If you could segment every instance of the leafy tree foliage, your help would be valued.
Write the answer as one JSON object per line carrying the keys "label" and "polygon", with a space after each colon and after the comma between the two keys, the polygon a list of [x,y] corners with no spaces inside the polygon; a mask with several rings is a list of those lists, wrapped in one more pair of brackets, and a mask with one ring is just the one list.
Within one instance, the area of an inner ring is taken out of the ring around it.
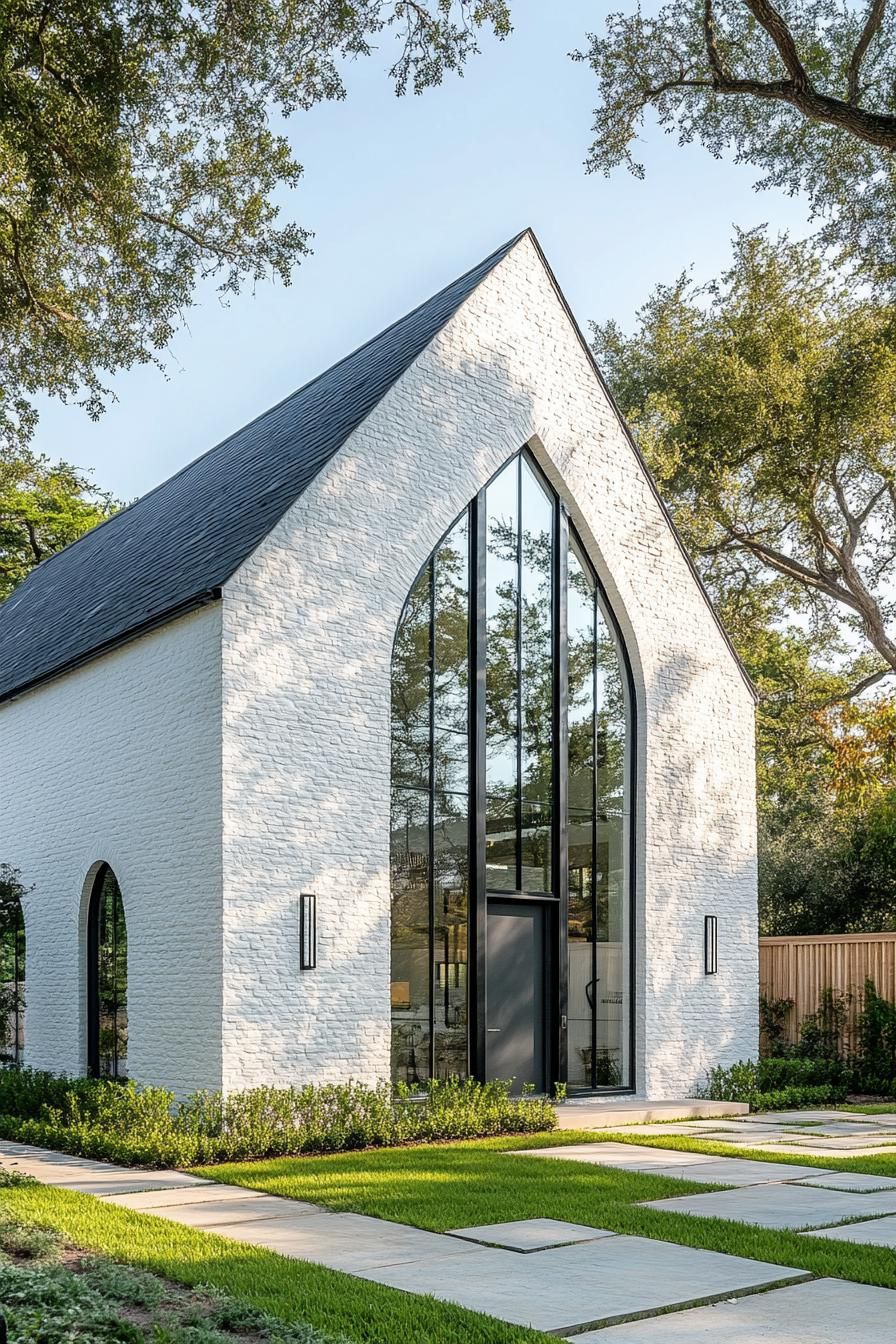
{"label": "leafy tree foliage", "polygon": [[605,173],[622,162],[640,176],[644,169],[632,155],[632,147],[648,107],[681,144],[699,140],[717,158],[727,151],[759,170],[759,185],[806,193],[816,214],[826,218],[825,238],[858,259],[878,282],[896,281],[896,11],[884,0],[859,5],[842,0],[785,0],[776,7],[768,0],[693,0],[688,4],[666,4],[655,13],[610,13],[603,33],[590,35],[586,49],[577,57],[590,63],[597,77],[599,94],[589,166]]}
{"label": "leafy tree foliage", "polygon": [[640,312],[635,333],[626,337],[614,323],[595,327],[595,348],[693,552],[698,556],[711,587],[762,616],[762,623],[798,612],[830,653],[841,651],[855,676],[852,695],[896,671],[896,599],[891,582],[896,564],[896,307],[876,302],[839,280],[811,244],[771,239],[762,231],[736,235],[732,265],[720,280],[698,290],[684,276],[674,285],[657,289]]}
{"label": "leafy tree foliage", "polygon": [[95,489],[88,474],[62,461],[55,462],[26,450],[16,453],[0,454],[0,602],[5,598],[37,563],[76,539],[91,527],[110,515],[118,506],[109,494]]}
{"label": "leafy tree foliage", "polygon": [[419,92],[460,68],[475,49],[476,30],[487,24],[501,37],[510,30],[505,0],[359,0],[351,4],[314,0],[192,0],[83,0],[10,0],[0,8],[0,398],[0,439],[26,436],[35,424],[33,397],[38,391],[79,399],[94,416],[102,409],[105,376],[140,362],[157,361],[201,279],[215,278],[223,296],[271,274],[288,283],[293,267],[308,250],[308,232],[297,224],[278,220],[277,189],[295,187],[302,170],[271,121],[346,95],[343,67],[387,35],[396,46],[391,75],[397,90]]}
{"label": "leafy tree foliage", "polygon": [[686,277],[654,291],[630,336],[611,323],[595,329],[595,349],[761,696],[757,720],[763,922],[767,932],[838,932],[896,925],[896,702],[886,692],[896,667],[896,343],[896,309],[841,283],[812,244],[775,240],[762,231],[736,235],[732,265],[719,281],[698,289]]}

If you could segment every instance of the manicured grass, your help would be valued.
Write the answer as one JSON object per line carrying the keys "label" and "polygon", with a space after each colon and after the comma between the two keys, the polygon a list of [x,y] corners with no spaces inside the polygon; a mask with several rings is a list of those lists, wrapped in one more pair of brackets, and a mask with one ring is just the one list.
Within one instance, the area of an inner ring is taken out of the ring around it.
{"label": "manicured grass", "polygon": [[[507,1156],[508,1150],[620,1139],[637,1143],[636,1133],[605,1135],[567,1131],[546,1139],[512,1140],[504,1139],[213,1167],[201,1173],[221,1180],[297,1199],[314,1201],[333,1209],[357,1211],[437,1231],[537,1216],[566,1220],[803,1269],[816,1274],[896,1289],[896,1257],[889,1248],[859,1245],[746,1226],[734,1222],[642,1208],[635,1201],[709,1191],[717,1187],[562,1160]],[[693,1144],[691,1151],[718,1151],[720,1155],[754,1156],[730,1145]],[[676,1135],[665,1139],[647,1135],[640,1141],[656,1147],[685,1147]],[[841,1169],[863,1169],[841,1161],[830,1164]],[[819,1165],[815,1159],[804,1159],[803,1165]],[[774,1161],[768,1153],[755,1156]]]}
{"label": "manicured grass", "polygon": [[35,1184],[0,1190],[0,1204],[13,1218],[53,1229],[75,1245],[151,1271],[191,1287],[210,1285],[226,1291],[231,1297],[288,1322],[307,1322],[326,1334],[361,1344],[442,1344],[455,1340],[470,1344],[551,1344],[553,1337],[425,1297],[411,1295],[304,1262],[105,1203],[86,1195]]}
{"label": "manicured grass", "polygon": [[896,1101],[878,1103],[851,1103],[838,1105],[834,1109],[852,1113],[867,1114],[896,1114]]}

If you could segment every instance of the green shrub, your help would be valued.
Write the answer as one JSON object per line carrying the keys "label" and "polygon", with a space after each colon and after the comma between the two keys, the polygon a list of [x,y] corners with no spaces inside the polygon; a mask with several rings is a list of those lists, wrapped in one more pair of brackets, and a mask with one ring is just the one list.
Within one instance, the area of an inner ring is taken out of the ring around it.
{"label": "green shrub", "polygon": [[719,1066],[709,1072],[703,1095],[709,1099],[747,1103],[753,1110],[777,1110],[831,1104],[845,1100],[847,1093],[846,1069],[839,1061],[788,1059],[779,1060],[741,1061],[727,1068]]}
{"label": "green shrub", "polygon": [[825,988],[820,994],[818,1010],[804,1018],[800,1028],[800,1039],[795,1051],[799,1056],[807,1058],[836,1060],[840,1058],[842,1033],[848,1018],[851,995],[836,993],[830,988]]}
{"label": "green shrub", "polygon": [[787,1020],[794,1006],[794,1000],[790,998],[769,999],[761,994],[759,1002],[759,1021],[762,1044],[767,1054],[774,1057],[781,1057],[786,1051]]}
{"label": "green shrub", "polygon": [[[224,1096],[220,1093],[197,1093],[180,1102],[164,1089],[98,1080],[68,1080],[16,1069],[21,1078],[3,1090],[4,1075],[0,1080],[0,1136],[128,1165],[181,1167],[225,1161],[328,1152],[411,1143],[543,1131],[556,1124],[553,1108],[546,1099],[509,1097],[509,1083],[454,1079],[432,1081],[419,1098],[401,1087],[394,1092],[387,1084],[371,1087],[356,1083],[283,1089],[264,1087]],[[42,1087],[47,1099],[39,1102]]]}
{"label": "green shrub", "polygon": [[[869,1091],[878,1090],[891,1095],[896,1085],[896,1006],[879,995],[872,980],[867,978],[864,989],[864,1003],[857,1020],[857,1033],[859,1048],[859,1057],[854,1066],[856,1087]],[[878,1085],[872,1089],[871,1083]]]}
{"label": "green shrub", "polygon": [[757,1079],[759,1090],[764,1092],[775,1091],[791,1087],[801,1088],[830,1086],[834,1088],[847,1087],[849,1080],[849,1067],[839,1059],[813,1059],[794,1056],[759,1059]]}

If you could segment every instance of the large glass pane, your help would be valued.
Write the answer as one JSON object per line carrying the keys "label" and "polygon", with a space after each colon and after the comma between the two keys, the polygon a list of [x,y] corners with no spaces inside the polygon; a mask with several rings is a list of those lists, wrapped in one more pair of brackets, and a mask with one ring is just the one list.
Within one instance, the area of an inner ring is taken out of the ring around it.
{"label": "large glass pane", "polygon": [[569,547],[567,613],[568,645],[568,811],[569,911],[568,933],[569,979],[568,1081],[572,1087],[591,1087],[595,1061],[595,999],[597,988],[597,964],[595,952],[594,887],[594,766],[595,585],[590,571],[573,542]]}
{"label": "large glass pane", "polygon": [[[395,642],[392,684],[392,959],[393,1077],[409,1085],[467,1071],[469,1060],[468,930],[471,922],[472,876],[484,859],[485,889],[475,894],[484,905],[487,892],[522,890],[559,898],[568,880],[568,1080],[573,1089],[630,1086],[629,879],[629,711],[624,661],[592,569],[575,537],[560,560],[567,574],[554,574],[556,498],[525,454],[516,456],[479,497],[485,524],[484,575],[480,553],[473,554],[469,512],[464,514],[439,544],[408,599]],[[568,667],[565,697],[568,708],[567,812],[558,818],[554,793],[557,766],[554,724],[557,668]],[[485,762],[485,854],[471,853],[471,764],[483,752]],[[471,694],[475,676],[484,676],[484,741],[477,741]],[[551,871],[558,827],[565,827],[569,862],[565,875]],[[553,596],[566,588],[567,648],[560,648]],[[482,665],[472,666],[473,620],[485,626]],[[474,592],[483,592],[485,611],[473,611]]]}
{"label": "large glass pane", "polygon": [[14,896],[0,906],[0,1063],[21,1062],[24,1048],[25,929],[21,901]]}
{"label": "large glass pane", "polygon": [[599,609],[597,624],[596,663],[596,810],[597,814],[596,929],[599,987],[596,1028],[597,1038],[597,1058],[601,1073],[596,1080],[598,1085],[627,1086],[632,1082],[628,1075],[630,998],[629,971],[629,920],[627,759],[628,743],[627,685],[615,636],[607,616]]}
{"label": "large glass pane", "polygon": [[433,969],[434,1073],[441,1077],[466,1073],[467,1064],[467,940],[469,897],[469,831],[468,798],[465,794],[437,794],[434,801],[434,920]]}
{"label": "large glass pane", "polygon": [[391,698],[392,721],[391,730],[393,784],[429,788],[430,762],[431,663],[431,594],[432,564],[426,566],[410,593],[395,639],[392,665]]}
{"label": "large glass pane", "polygon": [[127,1049],[128,1033],[127,1010],[127,937],[122,897],[117,880],[111,869],[105,868],[97,898],[99,902],[97,940],[98,1072],[100,1076],[123,1078],[127,1077]]}
{"label": "large glass pane", "polygon": [[430,891],[429,819],[430,799],[428,791],[393,787],[391,814],[391,963],[392,1061],[394,1078],[415,1085],[429,1076],[430,1031]]}
{"label": "large glass pane", "polygon": [[486,495],[486,772],[487,886],[501,890],[517,890],[519,773],[518,768],[519,664],[518,647],[519,563],[519,459],[514,459],[489,486]]}
{"label": "large glass pane", "polygon": [[435,752],[434,785],[437,790],[467,793],[469,784],[469,536],[468,519],[464,514],[435,554],[433,595],[434,605],[434,736]]}
{"label": "large glass pane", "polygon": [[521,758],[522,774],[521,885],[523,890],[550,892],[553,888],[551,873],[551,835],[553,776],[553,583],[553,502],[525,459],[522,463],[521,612]]}
{"label": "large glass pane", "polygon": [[436,553],[434,563],[434,709],[435,749],[433,857],[433,1071],[439,1077],[462,1074],[467,1070],[467,932],[469,909],[469,526],[466,514],[454,527]]}

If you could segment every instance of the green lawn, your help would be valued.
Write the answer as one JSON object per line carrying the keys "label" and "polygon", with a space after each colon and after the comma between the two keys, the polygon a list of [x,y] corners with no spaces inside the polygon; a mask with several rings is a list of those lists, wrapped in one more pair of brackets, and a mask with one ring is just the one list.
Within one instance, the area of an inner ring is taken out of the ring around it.
{"label": "green lawn", "polygon": [[838,1110],[852,1113],[867,1114],[893,1114],[896,1118],[896,1101],[878,1103],[845,1103],[833,1108]]}
{"label": "green lawn", "polygon": [[[560,1135],[480,1141],[219,1166],[196,1171],[212,1178],[302,1200],[310,1200],[335,1210],[360,1212],[437,1231],[538,1216],[556,1218],[805,1269],[817,1274],[896,1288],[896,1257],[889,1248],[853,1245],[746,1226],[715,1218],[702,1218],[638,1207],[637,1201],[707,1191],[717,1187],[570,1162],[507,1155],[509,1150],[615,1139],[690,1150],[774,1160],[771,1154],[748,1152],[726,1145],[628,1133],[596,1136],[590,1132],[567,1131]],[[830,1162],[832,1168],[878,1171],[875,1159]],[[896,1175],[896,1156],[882,1159]],[[818,1165],[817,1159],[805,1159],[803,1165]]]}
{"label": "green lawn", "polygon": [[[639,1207],[639,1201],[710,1190],[718,1187],[554,1159],[509,1155],[509,1151],[612,1139],[658,1147],[775,1161],[774,1154],[677,1136],[639,1135],[636,1129],[610,1135],[569,1131],[547,1136],[495,1139],[229,1165],[204,1169],[199,1174],[344,1211],[356,1211],[433,1230],[546,1216],[804,1269],[816,1274],[896,1289],[896,1257],[889,1248],[857,1245]],[[88,1196],[37,1185],[24,1185],[0,1190],[0,1201],[13,1217],[54,1229],[76,1245],[152,1271],[189,1286],[207,1284],[220,1287],[236,1299],[287,1321],[306,1321],[323,1332],[362,1344],[440,1344],[456,1338],[470,1344],[546,1344],[552,1338],[423,1297],[412,1296],[326,1269],[95,1200]],[[832,1168],[896,1175],[896,1149],[892,1156],[824,1160]],[[792,1162],[818,1166],[817,1158],[787,1158]]]}
{"label": "green lawn", "polygon": [[74,1245],[153,1272],[190,1287],[207,1285],[223,1289],[230,1297],[286,1321],[309,1323],[329,1336],[363,1344],[443,1344],[452,1339],[473,1344],[557,1344],[552,1336],[499,1322],[493,1318],[424,1297],[414,1296],[297,1260],[106,1203],[91,1196],[35,1184],[0,1189],[0,1205],[12,1218],[54,1229]]}

